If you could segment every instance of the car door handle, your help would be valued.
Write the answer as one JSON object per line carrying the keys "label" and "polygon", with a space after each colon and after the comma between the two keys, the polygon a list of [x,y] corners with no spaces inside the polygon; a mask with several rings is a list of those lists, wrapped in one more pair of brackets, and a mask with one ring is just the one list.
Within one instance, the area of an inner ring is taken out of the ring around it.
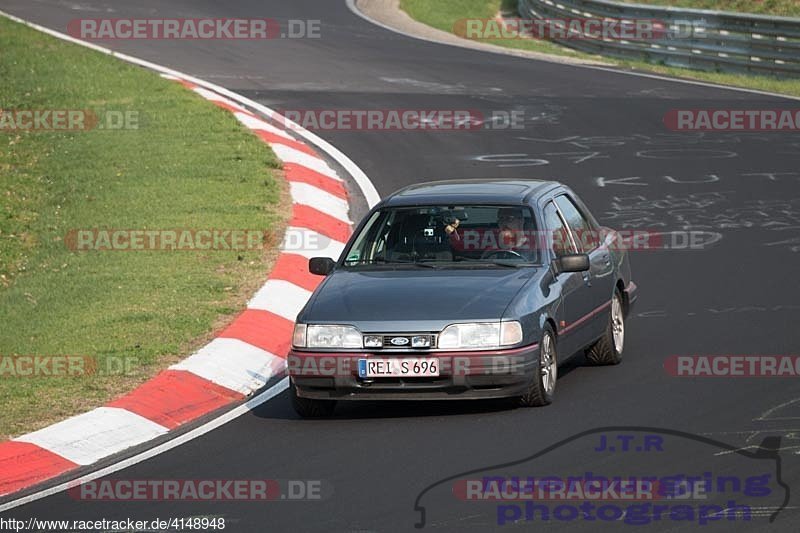
{"label": "car door handle", "polygon": [[586,271],[588,272],[583,272],[582,276],[584,281],[587,286],[591,286],[591,277],[590,272]]}
{"label": "car door handle", "polygon": [[611,265],[611,261],[610,254],[606,253],[601,256],[601,257],[607,267]]}

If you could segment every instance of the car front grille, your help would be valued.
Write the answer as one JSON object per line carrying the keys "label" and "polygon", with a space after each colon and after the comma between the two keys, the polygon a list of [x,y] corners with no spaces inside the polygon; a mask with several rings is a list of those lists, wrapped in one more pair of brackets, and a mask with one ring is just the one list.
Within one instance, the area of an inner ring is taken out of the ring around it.
{"label": "car front grille", "polygon": [[[380,336],[382,340],[382,348],[367,348],[372,350],[381,351],[416,352],[435,349],[437,344],[437,335],[429,332],[412,333],[368,334],[371,335]],[[428,346],[422,347],[412,345],[414,337],[419,338],[423,338],[427,340]]]}

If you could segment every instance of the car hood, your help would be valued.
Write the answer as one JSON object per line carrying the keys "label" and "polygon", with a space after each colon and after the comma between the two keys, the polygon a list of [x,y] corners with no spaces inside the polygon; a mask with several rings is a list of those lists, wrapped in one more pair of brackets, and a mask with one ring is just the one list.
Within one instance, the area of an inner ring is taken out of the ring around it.
{"label": "car hood", "polygon": [[309,323],[351,324],[366,332],[436,331],[453,322],[498,320],[519,291],[536,273],[534,268],[514,269],[499,267],[487,269],[453,269],[431,270],[414,269],[358,271],[337,270],[326,279],[299,317],[299,321]]}

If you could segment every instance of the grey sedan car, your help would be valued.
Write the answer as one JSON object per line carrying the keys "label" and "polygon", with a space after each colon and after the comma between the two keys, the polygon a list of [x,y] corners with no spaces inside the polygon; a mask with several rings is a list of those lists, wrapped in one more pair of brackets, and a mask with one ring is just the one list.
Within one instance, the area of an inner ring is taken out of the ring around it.
{"label": "grey sedan car", "polygon": [[359,224],[340,258],[313,258],[308,262],[311,273],[326,276],[297,317],[288,363],[293,406],[304,417],[331,415],[337,400],[378,399],[467,399],[517,397],[524,406],[544,406],[553,401],[559,364],[582,351],[591,364],[619,364],[624,347],[625,318],[636,296],[624,239],[614,230],[600,226],[578,196],[562,183],[535,180],[452,180],[411,185],[389,196],[373,208]]}

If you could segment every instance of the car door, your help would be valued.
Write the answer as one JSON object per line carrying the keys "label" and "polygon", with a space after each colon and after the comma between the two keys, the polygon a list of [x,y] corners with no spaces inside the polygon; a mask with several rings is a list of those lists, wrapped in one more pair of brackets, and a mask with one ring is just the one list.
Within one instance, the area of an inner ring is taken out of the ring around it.
{"label": "car door", "polygon": [[[585,287],[584,273],[576,272],[565,272],[558,275],[555,281],[560,287],[562,302],[562,314],[557,317],[559,350],[562,360],[582,348],[588,340],[587,332],[574,325],[590,310],[591,305],[586,297],[582,292]],[[550,200],[545,205],[542,212],[546,231],[550,258],[555,259],[565,255],[577,253],[577,247],[562,216],[555,205],[554,201]]]}
{"label": "car door", "polygon": [[577,328],[584,330],[578,335],[587,345],[601,336],[608,324],[611,299],[615,282],[611,255],[607,248],[600,246],[599,229],[594,226],[569,194],[560,194],[555,199],[556,207],[569,229],[579,253],[586,253],[590,260],[590,271],[582,273],[584,285],[579,293],[581,302],[579,306],[585,314],[579,318]]}

